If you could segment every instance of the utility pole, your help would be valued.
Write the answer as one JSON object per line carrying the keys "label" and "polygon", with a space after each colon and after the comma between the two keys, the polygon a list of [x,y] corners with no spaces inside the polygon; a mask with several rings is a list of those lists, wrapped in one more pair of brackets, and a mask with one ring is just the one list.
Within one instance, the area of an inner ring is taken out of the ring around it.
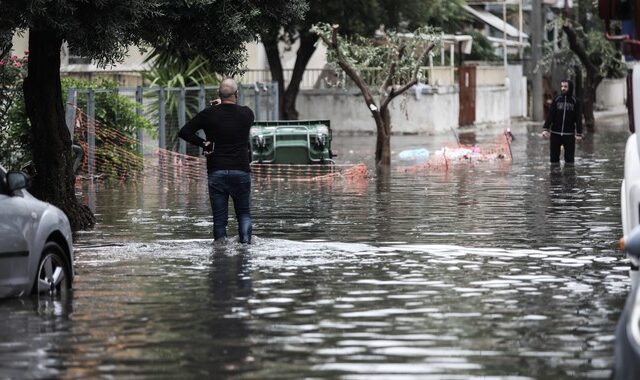
{"label": "utility pole", "polygon": [[542,0],[533,0],[532,3],[531,24],[532,52],[531,60],[534,70],[532,80],[532,116],[534,121],[542,121],[544,117],[543,104],[542,70],[539,67],[536,71],[535,67],[540,61],[542,57],[542,38],[543,34],[542,21]]}

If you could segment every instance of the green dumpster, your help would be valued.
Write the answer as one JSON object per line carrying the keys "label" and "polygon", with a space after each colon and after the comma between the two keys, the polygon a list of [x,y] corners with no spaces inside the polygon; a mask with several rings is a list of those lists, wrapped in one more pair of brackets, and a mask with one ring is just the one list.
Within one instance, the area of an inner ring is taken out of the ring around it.
{"label": "green dumpster", "polygon": [[251,129],[251,151],[252,163],[269,164],[334,164],[331,148],[332,133],[329,120],[280,120],[278,121],[265,121],[255,122]]}

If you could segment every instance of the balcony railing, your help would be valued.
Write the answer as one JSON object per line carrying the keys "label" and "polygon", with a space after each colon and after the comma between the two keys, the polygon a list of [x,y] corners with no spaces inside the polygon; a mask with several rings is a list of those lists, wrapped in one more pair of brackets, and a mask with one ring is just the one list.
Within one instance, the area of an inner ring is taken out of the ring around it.
{"label": "balcony railing", "polygon": [[[301,89],[344,88],[354,88],[355,84],[351,80],[342,70],[324,69],[307,69],[303,74],[302,80],[300,84]],[[420,68],[420,82],[436,86],[449,86],[456,83],[455,78],[456,67],[433,67],[425,66]],[[247,70],[242,76],[238,78],[240,83],[271,82],[272,78],[269,70]],[[371,86],[375,86],[381,84],[383,72],[381,69],[364,69],[360,71],[364,82]],[[407,83],[412,73],[408,72],[400,76],[400,80],[393,84],[400,85]],[[285,87],[289,85],[293,70],[284,70]]]}

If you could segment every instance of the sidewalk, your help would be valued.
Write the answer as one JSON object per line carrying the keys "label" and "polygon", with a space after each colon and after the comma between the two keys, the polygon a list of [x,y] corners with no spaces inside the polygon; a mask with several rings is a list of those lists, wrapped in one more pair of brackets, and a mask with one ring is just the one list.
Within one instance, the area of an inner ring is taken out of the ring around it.
{"label": "sidewalk", "polygon": [[[628,113],[626,107],[616,107],[618,108],[610,109],[606,110],[596,111],[594,113],[595,120],[597,125],[604,122],[609,122],[614,121],[617,123],[628,123]],[[534,121],[529,118],[511,118],[511,126],[526,125],[532,125],[536,126],[541,125],[545,122],[543,121]]]}
{"label": "sidewalk", "polygon": [[614,118],[622,118],[626,120],[628,117],[628,112],[626,107],[623,106],[608,110],[595,111],[594,114],[596,121]]}

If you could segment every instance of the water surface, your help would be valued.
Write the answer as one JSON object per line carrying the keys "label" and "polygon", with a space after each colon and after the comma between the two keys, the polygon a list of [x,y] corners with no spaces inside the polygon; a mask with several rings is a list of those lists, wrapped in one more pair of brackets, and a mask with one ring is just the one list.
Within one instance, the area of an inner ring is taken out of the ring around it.
{"label": "water surface", "polygon": [[[28,299],[1,301],[0,310],[4,327],[0,333],[0,376],[42,378],[263,378],[428,379],[527,379],[608,378],[612,364],[614,328],[628,290],[627,262],[614,246],[621,234],[619,197],[627,132],[620,125],[607,125],[578,146],[576,165],[554,167],[547,163],[548,148],[531,127],[514,128],[513,161],[455,165],[445,171],[403,172],[397,159],[390,178],[359,181],[307,182],[254,179],[253,198],[255,243],[248,248],[233,242],[236,224],[230,221],[230,242],[212,245],[212,226],[205,184],[185,178],[159,183],[155,178],[136,184],[85,187],[83,197],[97,211],[99,223],[95,230],[79,234],[76,240],[76,280],[72,299],[63,303]],[[339,162],[370,162],[374,137],[334,137]],[[422,146],[432,151],[453,142],[453,136],[396,136],[393,140],[394,153]],[[501,132],[497,128],[459,136],[483,146]]]}

